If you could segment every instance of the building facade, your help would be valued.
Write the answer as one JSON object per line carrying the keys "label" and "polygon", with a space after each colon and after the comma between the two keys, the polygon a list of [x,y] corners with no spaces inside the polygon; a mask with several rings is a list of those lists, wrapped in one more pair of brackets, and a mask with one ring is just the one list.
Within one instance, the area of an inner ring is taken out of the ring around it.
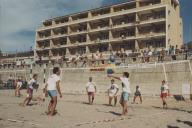
{"label": "building facade", "polygon": [[155,48],[160,49],[165,48],[169,48],[170,45],[174,46],[178,45],[178,47],[182,45],[183,41],[182,28],[182,20],[180,17],[180,6],[178,0],[134,0],[126,2],[99,8],[86,11],[46,20],[43,22],[43,26],[37,29],[36,33],[35,50],[34,55],[36,61],[41,57],[42,60],[53,60],[59,57],[63,56],[67,56],[79,54],[90,54],[98,52],[107,53],[112,50],[113,51],[124,50],[126,51],[137,50],[137,51],[148,48],[154,49]]}

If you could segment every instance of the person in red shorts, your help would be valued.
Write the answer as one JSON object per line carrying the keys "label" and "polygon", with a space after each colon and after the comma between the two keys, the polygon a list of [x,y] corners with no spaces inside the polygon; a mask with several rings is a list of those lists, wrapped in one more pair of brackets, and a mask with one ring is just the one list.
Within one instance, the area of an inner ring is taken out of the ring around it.
{"label": "person in red shorts", "polygon": [[86,90],[88,95],[89,104],[92,105],[94,100],[95,96],[94,96],[96,92],[96,85],[93,81],[92,83],[92,77],[89,77],[89,81],[86,86]]}
{"label": "person in red shorts", "polygon": [[165,80],[162,81],[161,90],[160,88],[161,92],[161,95],[160,96],[162,100],[163,105],[163,109],[165,109],[166,108],[167,110],[167,104],[166,99],[168,95],[169,97],[169,88],[166,82],[165,81]]}

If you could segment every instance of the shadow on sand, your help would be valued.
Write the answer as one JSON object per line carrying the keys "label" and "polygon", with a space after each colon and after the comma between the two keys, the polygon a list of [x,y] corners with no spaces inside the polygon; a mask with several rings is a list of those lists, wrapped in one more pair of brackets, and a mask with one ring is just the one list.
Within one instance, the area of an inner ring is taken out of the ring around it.
{"label": "shadow on sand", "polygon": [[112,111],[110,111],[108,112],[116,116],[121,116],[123,114]]}
{"label": "shadow on sand", "polygon": [[188,121],[185,121],[177,120],[177,122],[183,123],[189,126],[192,126],[192,122]]}
{"label": "shadow on sand", "polygon": [[167,128],[178,128],[180,127],[176,126],[167,125]]}

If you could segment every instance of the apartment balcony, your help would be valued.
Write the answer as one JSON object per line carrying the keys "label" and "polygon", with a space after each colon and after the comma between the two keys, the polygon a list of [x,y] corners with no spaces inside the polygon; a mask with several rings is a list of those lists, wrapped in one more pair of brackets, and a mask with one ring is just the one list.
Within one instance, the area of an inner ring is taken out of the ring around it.
{"label": "apartment balcony", "polygon": [[35,39],[38,41],[43,41],[52,39],[64,37],[68,36],[66,32],[56,32],[58,33],[54,32],[53,35],[45,36],[44,36],[40,38]]}
{"label": "apartment balcony", "polygon": [[63,56],[59,55],[53,55],[51,58],[51,60],[57,60],[62,59]]}
{"label": "apartment balcony", "polygon": [[88,42],[84,41],[81,42],[77,41],[75,42],[71,42],[71,43],[66,45],[66,47],[71,47],[69,48],[76,47],[86,45],[87,45]]}
{"label": "apartment balcony", "polygon": [[49,56],[44,56],[40,58],[43,60],[41,61],[49,60]]}
{"label": "apartment balcony", "polygon": [[140,1],[139,3],[139,7],[151,6],[154,5],[162,3],[161,2],[161,0],[147,0],[145,1]]}
{"label": "apartment balcony", "polygon": [[60,24],[69,22],[69,17],[61,17],[63,18],[58,18],[52,21],[53,22],[52,25]]}
{"label": "apartment balcony", "polygon": [[96,16],[96,17],[81,19],[74,21],[64,23],[50,26],[46,27],[41,27],[36,31],[41,31],[49,29],[57,28],[71,25],[75,24],[84,23],[96,20],[109,18],[112,17],[119,16],[123,15],[130,14],[138,12],[141,12],[147,10],[152,10],[161,8],[165,8],[167,6],[163,4],[155,4],[151,6],[146,6],[138,8],[134,8],[129,10],[123,10],[116,12],[111,13],[103,15]]}
{"label": "apartment balcony", "polygon": [[80,30],[82,31],[76,30],[78,31],[72,32],[68,35],[73,36],[84,34],[88,33],[87,32],[87,30]]}
{"label": "apartment balcony", "polygon": [[98,40],[94,40],[83,42],[73,42],[69,44],[67,44],[64,46],[62,47],[68,48],[66,47],[70,48],[82,46],[88,46],[98,44],[104,43],[108,43],[109,41],[109,39],[101,39],[103,40],[96,39]]}
{"label": "apartment balcony", "polygon": [[125,41],[134,40],[135,38],[135,36],[123,36],[119,37],[116,37],[112,39],[110,39],[110,42],[114,42]]}
{"label": "apartment balcony", "polygon": [[59,48],[63,45],[59,44],[54,44],[56,45],[52,45],[51,48],[54,49]]}
{"label": "apartment balcony", "polygon": [[94,44],[99,44],[108,43],[109,41],[109,39],[96,39],[98,40],[94,40],[93,43]]}
{"label": "apartment balcony", "polygon": [[88,12],[86,12],[79,14],[75,14],[71,16],[72,20],[73,21],[80,20],[88,18]]}
{"label": "apartment balcony", "polygon": [[56,49],[65,47],[67,44],[67,42],[59,42],[61,43],[55,43],[57,44],[52,43],[54,44],[50,47],[53,49]]}
{"label": "apartment balcony", "polygon": [[105,31],[109,30],[109,26],[106,26],[102,27],[98,26],[97,28],[91,29],[90,28],[89,33],[100,32],[101,31]]}
{"label": "apartment balcony", "polygon": [[43,46],[41,47],[36,47],[36,50],[39,51],[48,50],[52,48],[49,46],[44,46],[46,47]]}
{"label": "apartment balcony", "polygon": [[56,34],[58,35],[53,35],[49,38],[54,39],[65,37],[69,36],[67,35],[69,34]]}
{"label": "apartment balcony", "polygon": [[151,24],[154,23],[161,23],[166,22],[166,19],[164,18],[155,19],[153,18],[149,18],[151,19],[141,21],[137,21],[136,24],[137,25]]}
{"label": "apartment balcony", "polygon": [[43,41],[48,40],[52,37],[50,36],[44,36],[40,37],[38,37],[37,36],[36,41]]}
{"label": "apartment balcony", "polygon": [[136,39],[144,39],[155,38],[159,38],[167,36],[166,35],[166,33],[164,32],[149,32],[151,33],[146,33],[138,34],[136,37]]}
{"label": "apartment balcony", "polygon": [[135,23],[127,23],[123,22],[120,24],[118,24],[111,26],[111,29],[119,29],[117,28],[121,29],[119,28],[125,28],[126,27],[127,28],[136,26],[135,25]]}
{"label": "apartment balcony", "polygon": [[115,5],[113,8],[114,12],[116,12],[128,10],[136,8],[136,1],[130,1],[130,2],[119,5]]}

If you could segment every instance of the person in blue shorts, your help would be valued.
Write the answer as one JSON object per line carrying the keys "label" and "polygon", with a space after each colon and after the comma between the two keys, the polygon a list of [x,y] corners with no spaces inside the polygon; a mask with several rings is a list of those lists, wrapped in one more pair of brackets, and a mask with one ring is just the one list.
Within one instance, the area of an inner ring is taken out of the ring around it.
{"label": "person in blue shorts", "polygon": [[118,77],[110,74],[108,74],[108,77],[111,77],[121,81],[122,83],[122,91],[120,101],[120,103],[123,109],[122,114],[123,115],[127,115],[128,111],[128,105],[127,101],[128,102],[131,91],[130,88],[130,83],[128,77],[129,79],[129,73],[127,72],[123,72],[123,76],[122,77]]}
{"label": "person in blue shorts", "polygon": [[45,87],[46,93],[46,95],[49,95],[51,99],[49,104],[48,109],[47,115],[51,115],[52,116],[56,114],[57,97],[57,91],[59,94],[61,99],[62,97],[62,96],[60,88],[60,69],[57,67],[56,66],[53,70],[53,74],[49,77],[47,83]]}

